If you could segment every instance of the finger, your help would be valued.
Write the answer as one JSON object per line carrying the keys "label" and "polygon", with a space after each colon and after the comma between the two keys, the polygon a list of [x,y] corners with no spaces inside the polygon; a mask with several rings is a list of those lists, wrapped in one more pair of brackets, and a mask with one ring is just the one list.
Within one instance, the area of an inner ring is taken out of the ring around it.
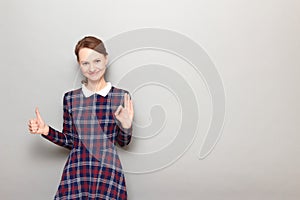
{"label": "finger", "polygon": [[40,127],[37,125],[33,125],[29,126],[31,129],[38,129]]}
{"label": "finger", "polygon": [[118,116],[122,108],[122,106],[120,104],[115,113],[116,116]]}
{"label": "finger", "polygon": [[31,134],[32,133],[36,133],[37,131],[37,129],[30,129]]}
{"label": "finger", "polygon": [[40,114],[38,107],[36,107],[35,111],[37,118],[38,121],[41,122],[43,121]]}
{"label": "finger", "polygon": [[29,131],[32,133],[37,133],[39,129],[37,128],[29,128]]}
{"label": "finger", "polygon": [[126,110],[127,106],[127,100],[126,96],[127,94],[125,92],[123,100],[124,102],[124,107]]}
{"label": "finger", "polygon": [[33,134],[35,134],[37,131],[37,129],[35,129],[29,128],[29,132]]}
{"label": "finger", "polygon": [[130,115],[130,119],[133,120],[134,114],[133,103],[130,99],[130,113],[129,111]]}
{"label": "finger", "polygon": [[31,125],[32,124],[32,120],[29,120],[28,123],[28,125]]}
{"label": "finger", "polygon": [[129,100],[129,95],[130,94],[126,93],[126,107],[128,110],[129,106],[129,102],[130,98]]}
{"label": "finger", "polygon": [[130,111],[133,111],[133,102],[131,98],[129,101],[129,107]]}
{"label": "finger", "polygon": [[131,99],[129,93],[127,94],[128,100],[128,109],[130,106]]}
{"label": "finger", "polygon": [[132,114],[133,117],[134,109],[133,102],[134,101],[130,100],[130,110]]}
{"label": "finger", "polygon": [[28,125],[32,125],[37,124],[37,120],[35,119],[31,119],[33,120],[29,120]]}

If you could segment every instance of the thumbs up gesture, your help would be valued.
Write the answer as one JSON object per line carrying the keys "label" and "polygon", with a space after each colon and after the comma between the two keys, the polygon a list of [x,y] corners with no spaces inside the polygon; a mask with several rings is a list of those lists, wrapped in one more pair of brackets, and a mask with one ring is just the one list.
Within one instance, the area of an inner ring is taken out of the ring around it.
{"label": "thumbs up gesture", "polygon": [[48,135],[49,130],[49,126],[46,124],[45,123],[42,118],[39,112],[38,108],[35,109],[36,117],[36,118],[29,120],[28,126],[30,133],[35,134],[41,134]]}

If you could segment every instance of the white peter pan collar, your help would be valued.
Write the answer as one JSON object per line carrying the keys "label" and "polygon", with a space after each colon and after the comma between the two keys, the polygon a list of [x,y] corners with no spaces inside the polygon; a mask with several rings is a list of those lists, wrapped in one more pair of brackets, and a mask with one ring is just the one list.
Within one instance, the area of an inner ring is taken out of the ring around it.
{"label": "white peter pan collar", "polygon": [[97,94],[98,94],[104,97],[108,94],[112,86],[110,82],[107,82],[106,86],[99,91],[95,92],[90,90],[83,84],[82,85],[82,91],[85,97],[89,97],[96,93]]}

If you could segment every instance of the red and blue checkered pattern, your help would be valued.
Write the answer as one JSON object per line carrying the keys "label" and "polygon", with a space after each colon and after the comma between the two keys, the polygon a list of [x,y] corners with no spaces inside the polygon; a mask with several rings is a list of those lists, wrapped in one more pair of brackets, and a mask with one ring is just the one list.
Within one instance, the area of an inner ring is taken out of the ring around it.
{"label": "red and blue checkered pattern", "polygon": [[127,199],[127,194],[124,173],[123,175],[122,166],[116,151],[116,142],[121,146],[128,145],[131,139],[132,131],[132,127],[129,129],[123,129],[119,121],[115,118],[114,113],[119,105],[123,105],[124,95],[127,91],[112,86],[110,92],[105,96],[95,94],[89,97],[85,97],[81,88],[65,93],[63,103],[64,114],[63,115],[63,130],[60,132],[50,127],[48,136],[43,135],[43,137],[56,144],[71,150],[67,161],[65,165],[58,189],[54,199],[59,200],[72,200],[95,199],[118,200],[123,200]]}

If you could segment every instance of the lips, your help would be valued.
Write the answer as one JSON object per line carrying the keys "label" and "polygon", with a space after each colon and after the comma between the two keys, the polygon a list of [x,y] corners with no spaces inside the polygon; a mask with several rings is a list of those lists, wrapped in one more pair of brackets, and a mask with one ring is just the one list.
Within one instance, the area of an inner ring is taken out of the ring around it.
{"label": "lips", "polygon": [[89,73],[88,72],[89,76],[93,76],[99,73],[97,72],[91,72],[93,73]]}

